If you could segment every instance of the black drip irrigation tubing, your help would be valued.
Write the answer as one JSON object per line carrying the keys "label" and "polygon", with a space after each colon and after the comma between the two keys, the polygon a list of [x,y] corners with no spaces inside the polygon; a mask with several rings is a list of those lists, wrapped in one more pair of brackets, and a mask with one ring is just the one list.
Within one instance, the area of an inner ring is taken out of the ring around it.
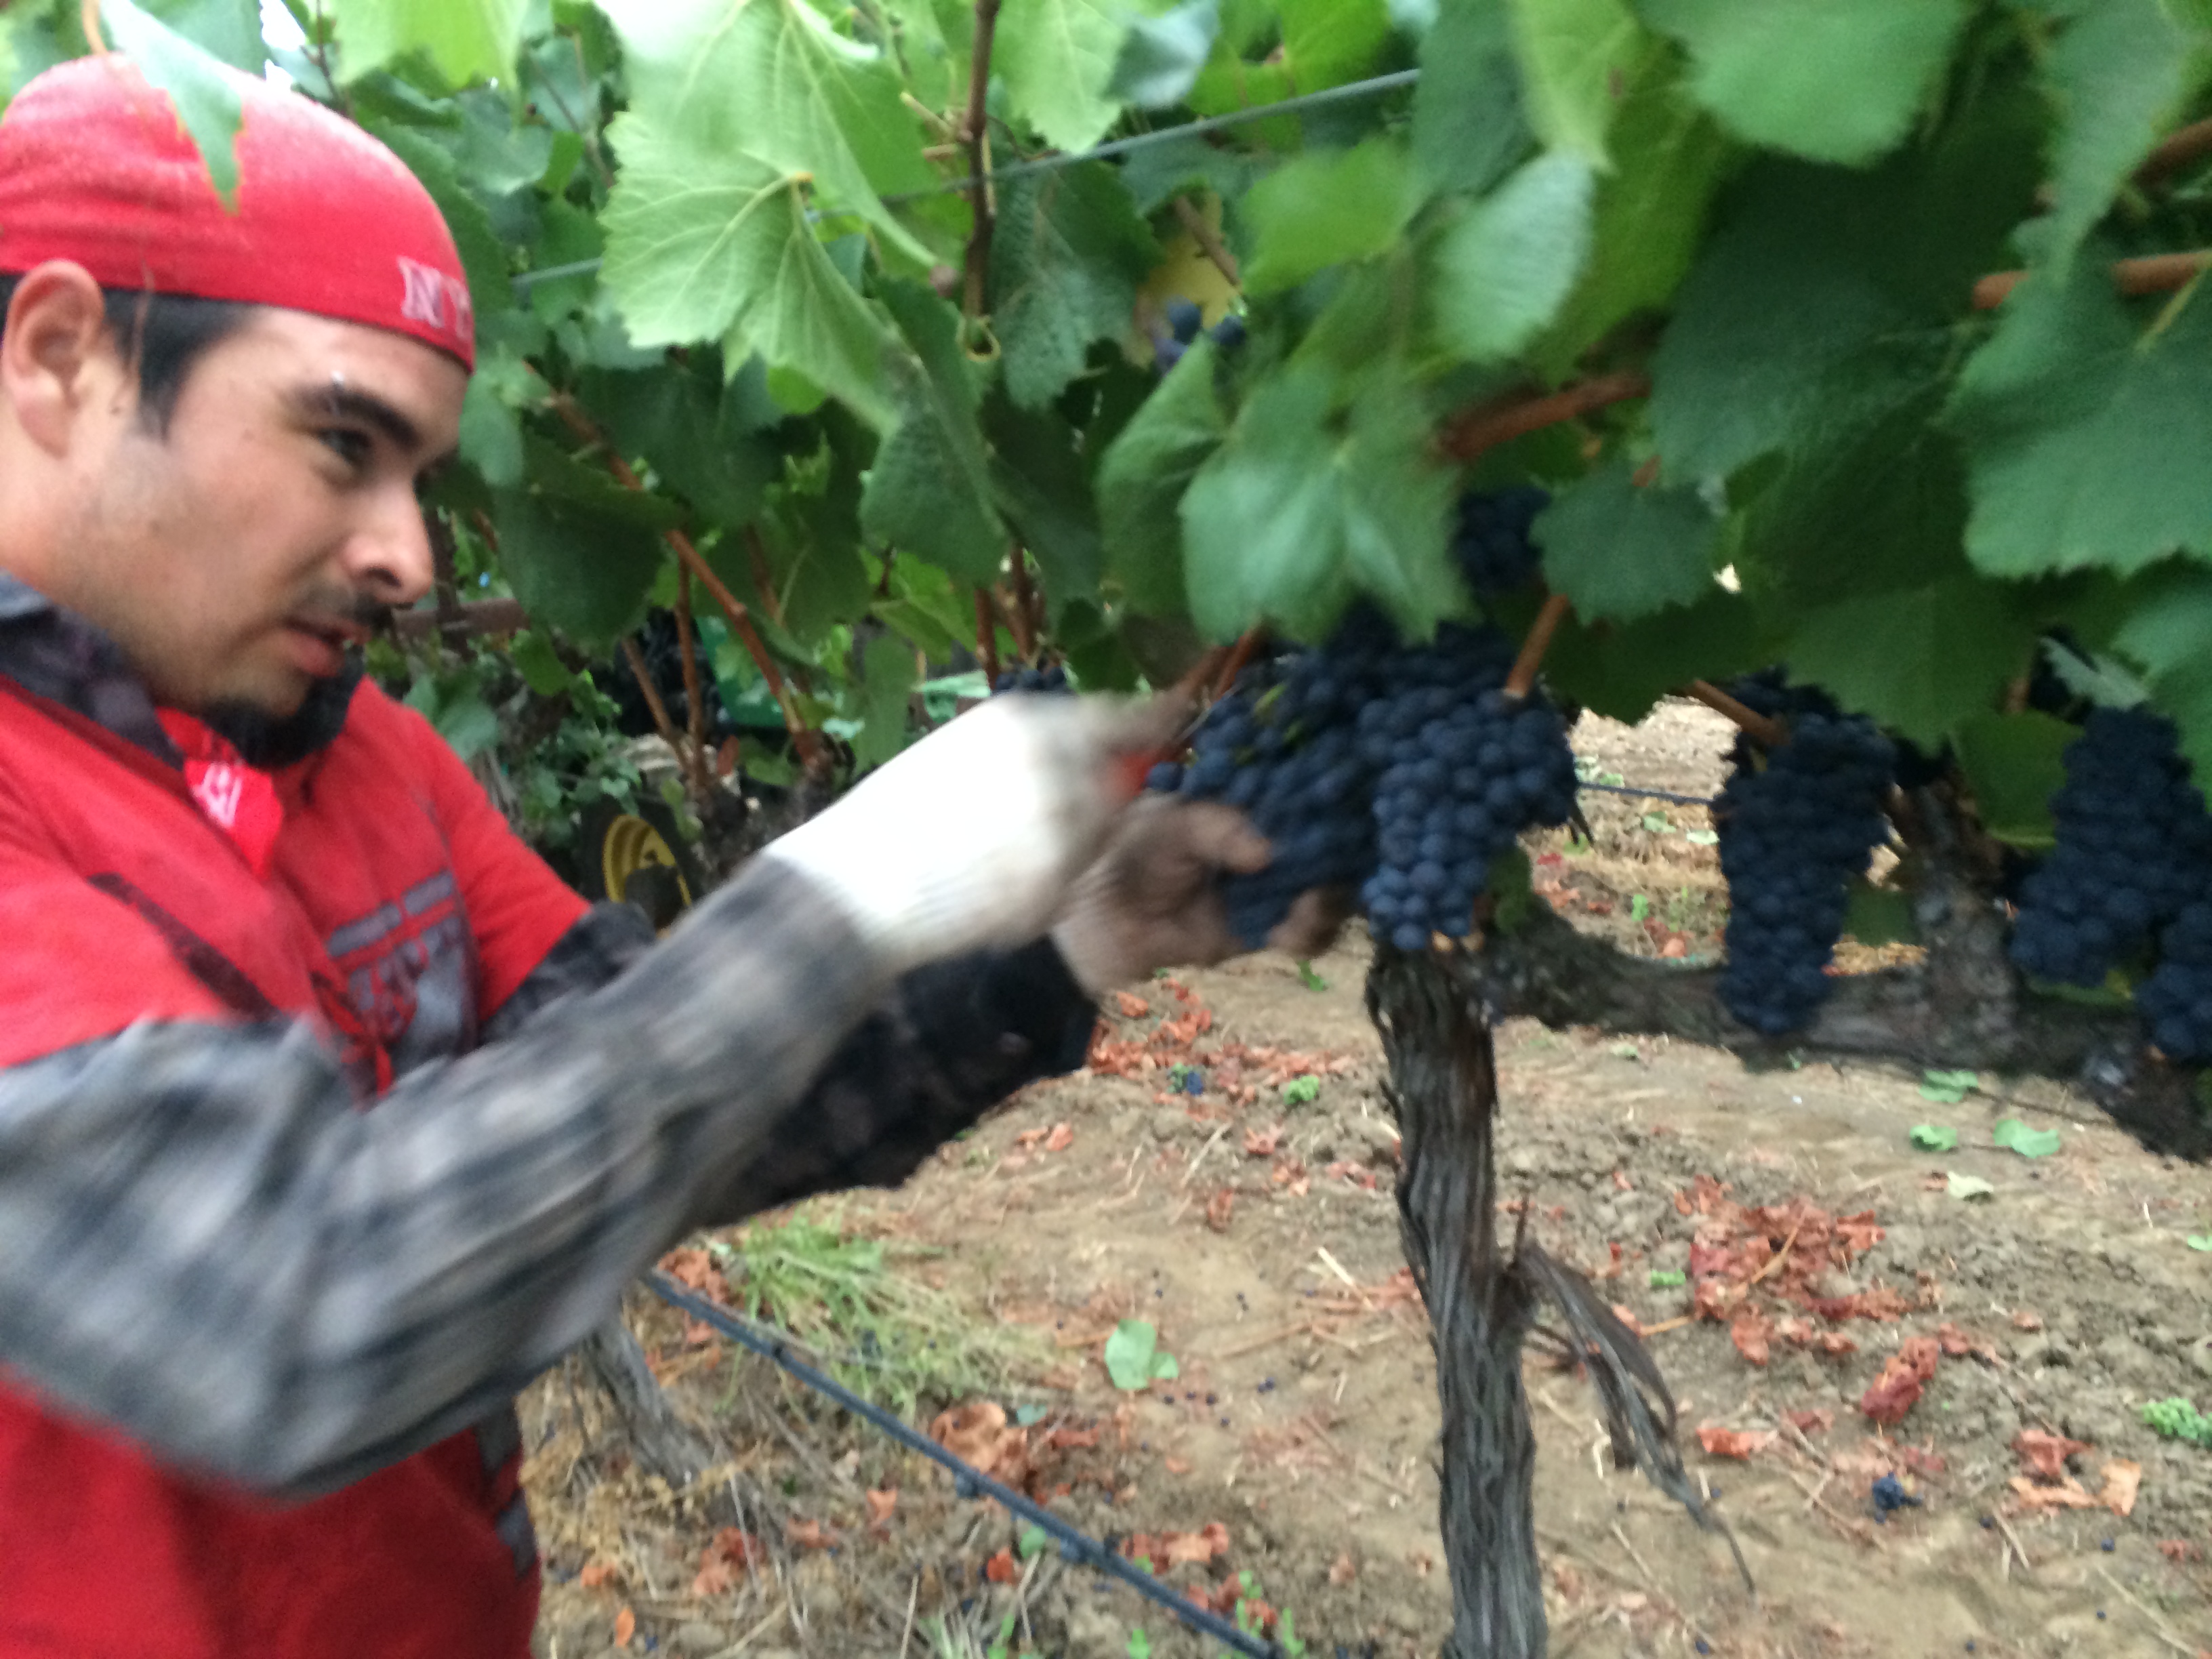
{"label": "black drip irrigation tubing", "polygon": [[1677,804],[1711,808],[1717,803],[1712,798],[1636,787],[1578,780],[1577,790],[1614,793],[1631,797],[1658,799]]}
{"label": "black drip irrigation tubing", "polygon": [[1249,1633],[1209,1609],[1201,1607],[1027,1497],[991,1477],[907,1424],[793,1356],[786,1340],[750,1328],[719,1306],[689,1291],[657,1270],[643,1276],[646,1285],[662,1299],[763,1357],[908,1448],[935,1462],[953,1474],[957,1493],[964,1500],[987,1496],[1053,1537],[1065,1558],[1118,1579],[1193,1629],[1251,1659],[1289,1659],[1282,1647]]}

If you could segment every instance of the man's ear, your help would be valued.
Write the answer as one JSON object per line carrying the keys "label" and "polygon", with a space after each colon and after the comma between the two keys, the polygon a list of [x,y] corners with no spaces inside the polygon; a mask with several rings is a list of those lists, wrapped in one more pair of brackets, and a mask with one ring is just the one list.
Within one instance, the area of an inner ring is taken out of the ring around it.
{"label": "man's ear", "polygon": [[0,396],[4,396],[15,420],[34,443],[57,456],[67,450],[73,430],[83,416],[126,388],[118,346],[107,325],[103,290],[88,271],[74,262],[58,260],[40,264],[19,278],[8,307],[0,345]]}

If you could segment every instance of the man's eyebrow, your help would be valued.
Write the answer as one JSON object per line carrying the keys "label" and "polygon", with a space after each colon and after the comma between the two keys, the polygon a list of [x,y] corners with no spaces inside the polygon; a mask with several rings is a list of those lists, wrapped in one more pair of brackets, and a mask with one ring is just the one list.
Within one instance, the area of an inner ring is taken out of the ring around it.
{"label": "man's eyebrow", "polygon": [[414,422],[392,404],[374,394],[341,385],[326,384],[298,388],[290,394],[289,401],[297,413],[307,419],[350,419],[375,428],[397,445],[408,451],[421,447],[423,437]]}

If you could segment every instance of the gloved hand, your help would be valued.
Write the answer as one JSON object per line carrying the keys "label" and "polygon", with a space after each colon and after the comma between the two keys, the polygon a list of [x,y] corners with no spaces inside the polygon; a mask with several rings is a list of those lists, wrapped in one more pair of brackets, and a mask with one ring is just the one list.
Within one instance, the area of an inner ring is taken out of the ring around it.
{"label": "gloved hand", "polygon": [[[1155,794],[1143,797],[1123,815],[1104,854],[1083,874],[1051,936],[1077,980],[1094,995],[1164,967],[1216,963],[1246,948],[1232,931],[1218,882],[1225,873],[1257,872],[1268,863],[1269,844],[1236,809],[1214,802],[1189,802]],[[1303,957],[1326,949],[1352,910],[1351,893],[1318,889],[1301,895],[1285,920],[1270,934],[1267,945]]]}
{"label": "gloved hand", "polygon": [[1011,695],[996,697],[956,719],[872,774],[830,809],[775,841],[760,854],[801,872],[835,905],[893,973],[975,948],[1018,944],[1037,937],[1065,904],[1071,883],[1096,857],[1133,791],[1130,762],[1159,747],[1179,726],[1184,712],[1164,699],[1139,704],[1097,697]]}

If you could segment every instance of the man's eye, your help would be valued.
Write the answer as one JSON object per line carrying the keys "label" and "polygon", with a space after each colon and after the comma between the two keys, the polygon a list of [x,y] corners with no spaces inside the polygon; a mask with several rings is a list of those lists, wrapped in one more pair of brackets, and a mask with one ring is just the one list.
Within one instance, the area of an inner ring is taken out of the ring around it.
{"label": "man's eye", "polygon": [[349,428],[325,428],[318,434],[319,440],[350,467],[357,468],[366,464],[372,454],[372,441],[363,433]]}

